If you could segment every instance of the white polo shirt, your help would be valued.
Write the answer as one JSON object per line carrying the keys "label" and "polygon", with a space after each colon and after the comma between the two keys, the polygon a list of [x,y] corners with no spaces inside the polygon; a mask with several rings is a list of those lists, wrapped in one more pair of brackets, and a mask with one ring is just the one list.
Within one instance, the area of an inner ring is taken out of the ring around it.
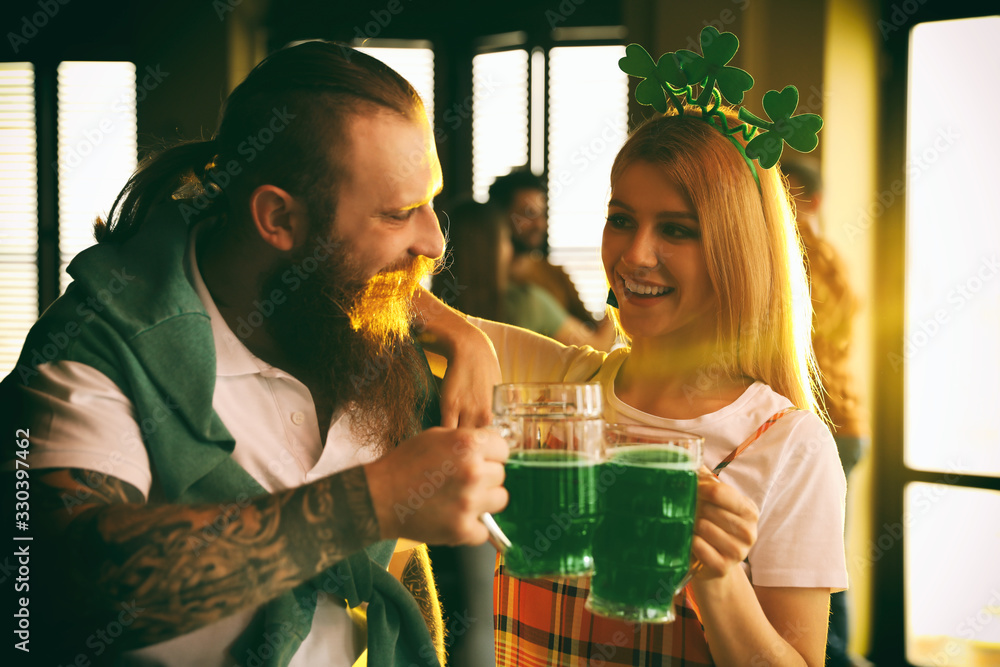
{"label": "white polo shirt", "polygon": [[[211,320],[217,363],[217,376],[212,405],[235,440],[233,459],[270,493],[293,488],[375,459],[376,452],[358,446],[351,435],[349,416],[335,415],[324,441],[320,433],[314,402],[304,383],[253,355],[226,324],[202,279],[194,253],[198,229],[191,234],[185,269]],[[149,498],[153,478],[133,405],[115,383],[94,368],[78,362],[64,361],[39,365],[39,374],[24,391],[32,443],[30,458],[32,469],[70,467],[102,471],[129,483]],[[122,662],[183,667],[228,667],[233,664],[227,649],[252,620],[257,608],[250,608],[185,635],[129,653]],[[353,665],[362,648],[354,646],[352,622],[343,606],[321,594],[311,630],[291,662],[291,667]],[[249,656],[239,656],[242,665]]]}

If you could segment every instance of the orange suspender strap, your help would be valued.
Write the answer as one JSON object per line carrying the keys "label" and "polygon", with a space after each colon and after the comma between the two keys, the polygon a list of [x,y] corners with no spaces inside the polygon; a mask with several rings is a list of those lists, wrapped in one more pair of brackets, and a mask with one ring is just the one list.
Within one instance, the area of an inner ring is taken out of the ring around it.
{"label": "orange suspender strap", "polygon": [[787,414],[799,409],[793,406],[780,411],[769,418],[752,434],[741,444],[737,447],[721,462],[711,471],[718,477],[720,472],[757,440],[781,418]]}
{"label": "orange suspender strap", "polygon": [[[776,413],[769,418],[752,434],[742,443],[738,446],[721,462],[713,469],[712,473],[718,478],[720,472],[756,441],[780,419],[784,416],[799,409],[793,406],[780,411]],[[690,592],[690,583],[684,589],[684,602],[693,609],[700,622],[701,616],[700,612]]]}

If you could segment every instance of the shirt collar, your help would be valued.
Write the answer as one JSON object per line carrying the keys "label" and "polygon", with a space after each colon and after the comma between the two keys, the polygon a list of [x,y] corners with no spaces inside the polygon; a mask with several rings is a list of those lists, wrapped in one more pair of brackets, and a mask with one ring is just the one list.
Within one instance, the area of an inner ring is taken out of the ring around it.
{"label": "shirt collar", "polygon": [[206,226],[206,222],[200,222],[195,225],[189,237],[188,251],[186,257],[186,268],[196,292],[210,319],[216,354],[216,373],[219,377],[259,374],[266,376],[283,376],[288,375],[252,354],[230,327],[219,311],[200,273],[197,261],[196,246],[197,240]]}

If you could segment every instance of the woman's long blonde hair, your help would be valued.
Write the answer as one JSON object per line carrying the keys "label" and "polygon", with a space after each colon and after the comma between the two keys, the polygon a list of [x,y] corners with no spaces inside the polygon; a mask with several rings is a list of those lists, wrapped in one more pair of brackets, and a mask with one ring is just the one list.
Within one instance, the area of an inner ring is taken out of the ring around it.
{"label": "woman's long blonde hair", "polygon": [[[776,168],[764,169],[756,165],[760,189],[741,153],[726,136],[699,117],[700,109],[690,108],[682,115],[655,116],[634,131],[616,156],[611,173],[612,188],[627,167],[640,160],[658,167],[688,195],[699,218],[709,275],[719,301],[719,349],[723,351],[721,369],[734,377],[746,376],[764,382],[795,405],[825,417],[810,339],[811,307],[801,245],[784,180]],[[725,114],[734,122],[735,114],[727,109]],[[611,316],[617,318],[617,311],[610,308]]]}

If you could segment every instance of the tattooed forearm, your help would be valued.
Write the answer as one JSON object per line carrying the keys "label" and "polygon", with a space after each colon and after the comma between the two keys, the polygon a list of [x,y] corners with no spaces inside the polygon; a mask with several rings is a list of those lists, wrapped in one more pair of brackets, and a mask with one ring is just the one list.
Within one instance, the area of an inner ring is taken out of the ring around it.
{"label": "tattooed forearm", "polygon": [[245,608],[257,606],[307,580],[355,552],[378,540],[380,536],[363,469],[356,468],[296,489],[248,500],[245,505],[146,505],[134,487],[109,477],[98,483],[84,471],[59,470],[45,475],[49,508],[61,507],[60,497],[86,489],[92,494],[64,531],[63,537],[79,556],[74,562],[76,583],[86,588],[91,600],[113,610],[123,600],[133,600],[145,611],[135,619],[124,642],[131,646],[147,645],[194,630]]}
{"label": "tattooed forearm", "polygon": [[78,513],[81,507],[94,504],[103,505],[122,503],[142,503],[144,499],[141,493],[133,486],[121,480],[97,471],[74,468],[68,468],[45,472],[41,477],[41,492],[35,502],[36,507],[62,528]]}
{"label": "tattooed forearm", "polygon": [[441,609],[434,580],[430,561],[426,545],[421,545],[411,550],[410,555],[402,574],[400,580],[412,594],[420,609],[429,630],[440,660],[441,664],[445,664],[444,646],[444,629]]}

